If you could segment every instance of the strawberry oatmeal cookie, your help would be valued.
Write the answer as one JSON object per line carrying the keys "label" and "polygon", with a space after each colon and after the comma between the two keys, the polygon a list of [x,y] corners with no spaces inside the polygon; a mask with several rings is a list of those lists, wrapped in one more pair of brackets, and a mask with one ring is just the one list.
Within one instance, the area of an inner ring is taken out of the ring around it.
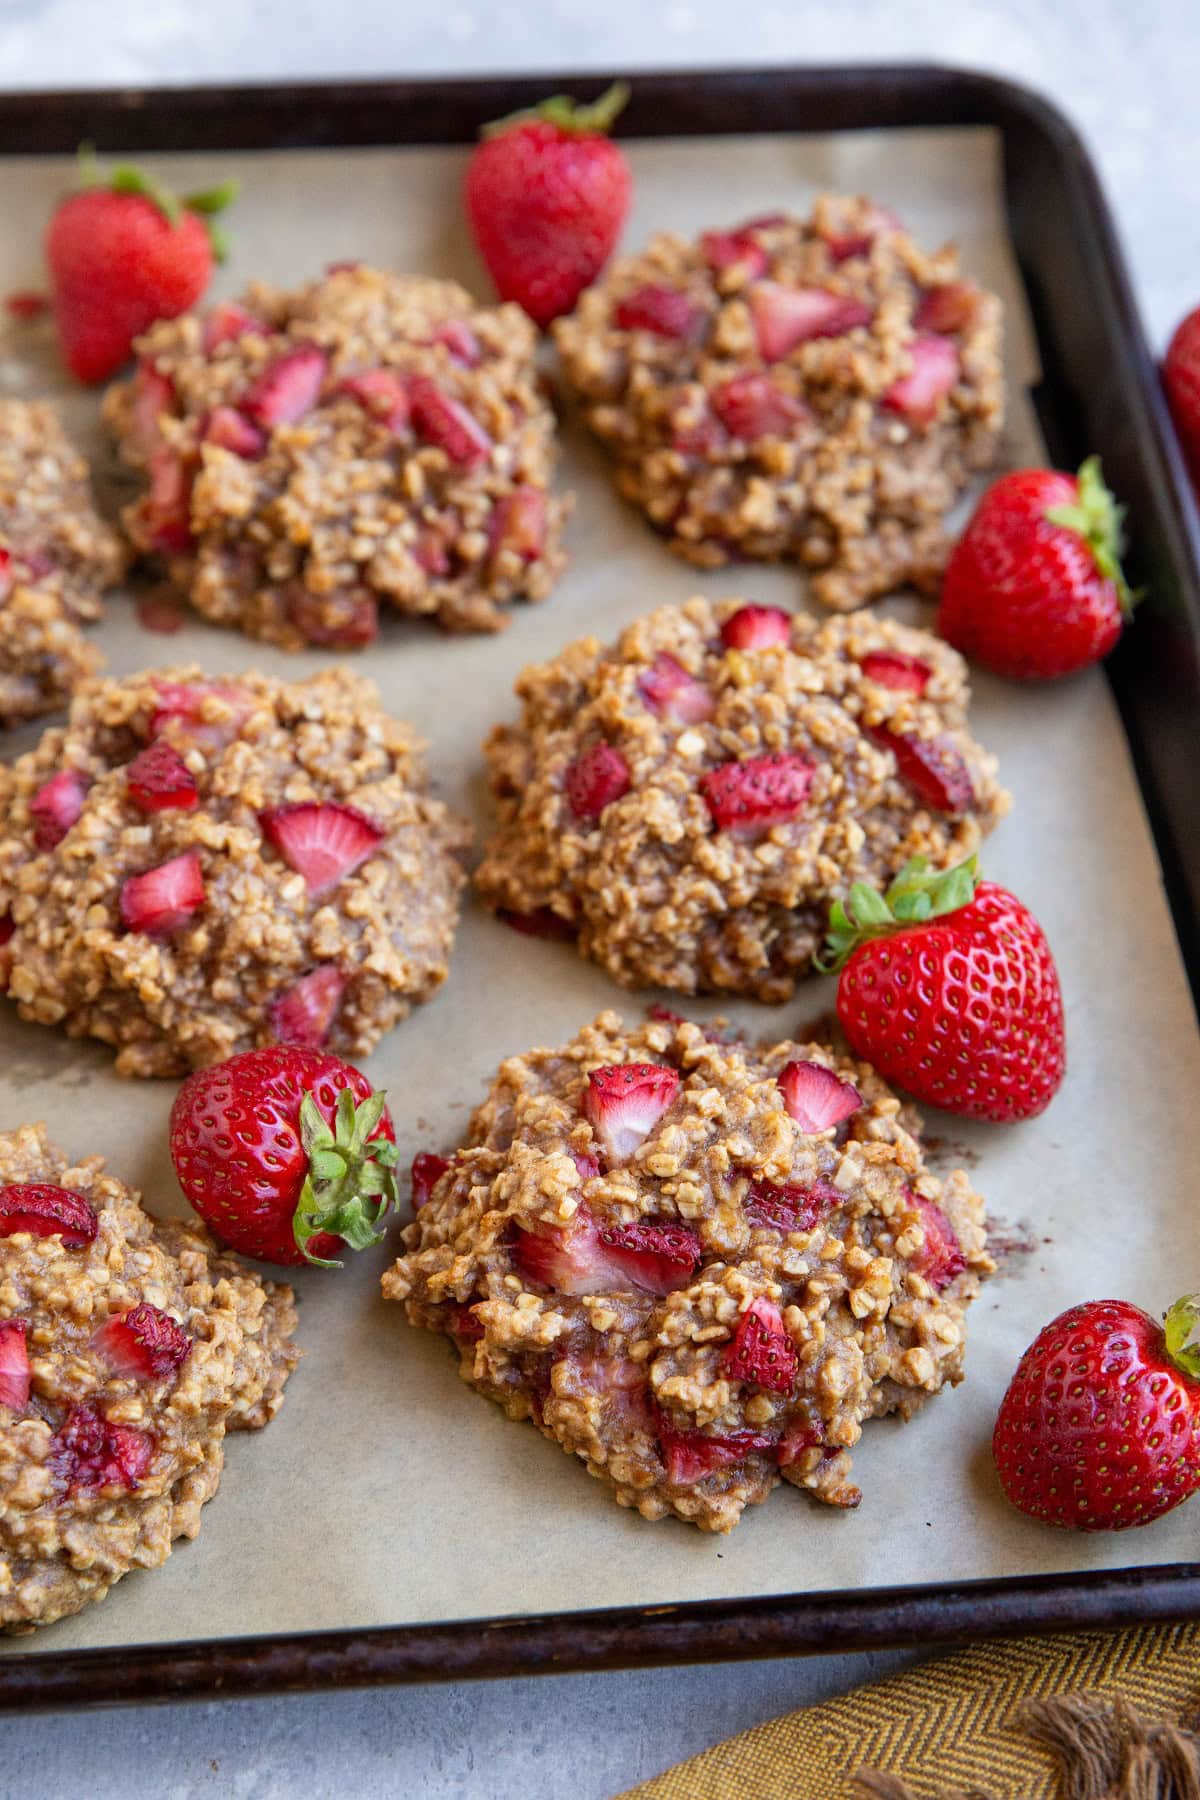
{"label": "strawberry oatmeal cookie", "polygon": [[503,607],[518,595],[540,600],[549,593],[564,563],[559,541],[566,502],[548,491],[555,450],[553,419],[535,368],[536,330],[517,306],[482,307],[453,282],[381,273],[356,264],[341,266],[294,293],[256,285],[238,302],[157,325],[141,340],[137,375],[109,392],[104,409],[125,460],[146,477],[149,488],[124,517],[137,550],[162,560],[201,614],[287,648],[362,645],[375,639],[380,601],[454,631],[495,630],[507,622]]}
{"label": "strawberry oatmeal cookie", "polygon": [[731,1043],[672,1015],[629,1032],[608,1012],[566,1046],[508,1059],[451,1162],[422,1156],[413,1174],[417,1219],[405,1231],[406,1252],[383,1279],[384,1296],[404,1301],[411,1322],[452,1337],[463,1378],[518,1419],[529,1418],[649,1520],[672,1514],[712,1531],[727,1531],[783,1477],[831,1506],[857,1506],[850,1454],[866,1420],[896,1411],[907,1420],[927,1397],[963,1375],[966,1309],[989,1271],[982,1203],[960,1171],[941,1183],[926,1170],[911,1118],[870,1068],[813,1045]]}
{"label": "strawberry oatmeal cookie", "polygon": [[789,998],[822,944],[831,902],[858,880],[881,886],[915,854],[940,868],[968,855],[1008,808],[994,762],[966,730],[967,674],[960,656],[931,635],[865,614],[817,622],[767,607],[693,599],[680,608],[664,608],[629,627],[611,649],[588,637],[569,646],[552,663],[526,668],[518,680],[521,722],[493,729],[486,746],[500,820],[475,877],[482,896],[512,925],[531,934],[577,937],[579,950],[624,986],[657,985],[685,992],[733,991],[774,1003]]}
{"label": "strawberry oatmeal cookie", "polygon": [[289,1340],[297,1320],[290,1288],[261,1280],[197,1226],[155,1221],[143,1212],[137,1196],[91,1157],[74,1166],[48,1142],[40,1125],[0,1134],[0,1631],[21,1632],[78,1611],[133,1569],[162,1565],[178,1536],[196,1537],[202,1505],[218,1491],[226,1430],[261,1428],[276,1414],[298,1353]]}
{"label": "strawberry oatmeal cookie", "polygon": [[120,578],[125,561],[118,538],[97,514],[90,491],[87,464],[68,442],[53,408],[43,403],[0,399],[0,727],[12,726],[65,706],[73,691],[100,666],[100,654],[86,641],[81,627],[101,617],[101,594]]}
{"label": "strawberry oatmeal cookie", "polygon": [[1000,301],[961,277],[953,246],[927,256],[892,217],[865,200],[824,196],[807,221],[774,214],[688,242],[672,234],[657,235],[640,256],[621,259],[554,329],[565,370],[590,426],[616,457],[616,483],[684,557],[708,567],[739,559],[795,560],[809,572],[817,599],[845,611],[909,582],[933,590],[948,550],[941,521],[972,474],[995,461],[1003,415]]}
{"label": "strawberry oatmeal cookie", "polygon": [[95,683],[74,700],[67,727],[46,732],[39,747],[0,772],[0,915],[7,932],[0,975],[22,1016],[113,1044],[122,1074],[173,1075],[275,1040],[363,1055],[445,979],[464,875],[455,854],[469,842],[469,829],[428,793],[417,739],[381,711],[374,687],[339,667],[292,685],[253,673],[217,682],[183,667]]}

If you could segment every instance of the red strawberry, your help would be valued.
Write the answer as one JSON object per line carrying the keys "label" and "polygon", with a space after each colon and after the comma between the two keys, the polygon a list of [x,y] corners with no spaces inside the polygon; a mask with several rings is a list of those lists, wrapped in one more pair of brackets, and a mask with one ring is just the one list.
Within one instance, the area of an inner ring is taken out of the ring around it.
{"label": "red strawberry", "polygon": [[922,695],[932,676],[932,669],[922,660],[902,652],[886,650],[866,653],[860,663],[863,674],[879,684],[895,691]]}
{"label": "red strawberry", "polygon": [[617,302],[613,315],[614,324],[621,330],[643,330],[657,336],[675,340],[691,340],[701,333],[707,318],[705,310],[683,291],[659,284],[645,284]]}
{"label": "red strawberry", "polygon": [[193,1341],[189,1333],[165,1311],[143,1302],[124,1315],[111,1315],[92,1336],[92,1343],[115,1373],[142,1381],[161,1382],[175,1377],[191,1353]]}
{"label": "red strawberry", "polygon": [[1200,306],[1185,316],[1177,328],[1169,344],[1163,364],[1163,380],[1175,427],[1194,482],[1200,483]]}
{"label": "red strawberry", "polygon": [[295,346],[275,359],[261,372],[241,398],[241,410],[256,424],[268,432],[280,425],[296,423],[311,410],[319,398],[328,365],[327,355],[317,344],[305,342]]}
{"label": "red strawberry", "polygon": [[382,1241],[381,1221],[396,1199],[394,1131],[384,1098],[356,1068],[327,1053],[290,1046],[252,1050],[190,1075],[178,1092],[171,1114],[170,1147],[176,1174],[186,1198],[223,1242],[249,1256],[286,1265],[315,1262],[328,1267],[340,1249],[363,1249]]}
{"label": "red strawberry", "polygon": [[1098,458],[1084,462],[1076,477],[1048,470],[1021,470],[1003,477],[985,493],[952,555],[945,574],[937,623],[940,634],[966,654],[1001,674],[1020,679],[1049,679],[1071,673],[1105,656],[1115,645],[1135,602],[1121,571],[1122,512],[1103,482]]}
{"label": "red strawberry", "polygon": [[30,803],[30,812],[33,822],[35,844],[38,850],[45,852],[53,849],[65,838],[81,816],[90,781],[86,776],[74,769],[61,769],[37,790]]}
{"label": "red strawberry", "polygon": [[15,1412],[23,1412],[29,1402],[31,1382],[26,1342],[28,1322],[22,1319],[0,1320],[0,1407],[8,1408]]}
{"label": "red strawberry", "polygon": [[786,1065],[777,1079],[786,1111],[807,1136],[835,1127],[853,1115],[862,1105],[860,1093],[851,1083],[842,1080],[822,1064],[810,1061],[793,1060]]}
{"label": "red strawberry", "polygon": [[126,780],[129,797],[140,810],[149,813],[171,810],[194,810],[199,803],[199,792],[195,778],[177,751],[164,739],[157,739],[140,751],[126,769]]}
{"label": "red strawberry", "polygon": [[730,233],[711,231],[702,234],[700,241],[701,251],[708,265],[718,274],[732,268],[743,270],[746,281],[754,280],[765,272],[768,260],[765,252],[748,230],[744,229]]}
{"label": "red strawberry", "polygon": [[1031,1118],[1045,1109],[1061,1084],[1065,1070],[1064,1021],[1058,977],[1051,951],[1037,921],[1012,894],[990,882],[979,882],[974,858],[946,872],[929,871],[924,858],[913,858],[883,897],[861,883],[832,907],[828,967],[840,969],[836,1011],[853,1052],[872,1063],[882,1076],[925,1102],[965,1116],[1001,1121]]}
{"label": "red strawberry", "polygon": [[513,1247],[514,1262],[525,1276],[559,1292],[572,1295],[620,1292],[632,1289],[662,1296],[688,1284],[702,1258],[702,1247],[696,1232],[674,1221],[639,1220],[631,1223],[601,1225],[583,1208],[567,1229],[537,1232],[518,1230]]}
{"label": "red strawberry", "polygon": [[155,1446],[153,1437],[131,1427],[111,1422],[91,1403],[74,1404],[51,1441],[47,1465],[70,1495],[109,1489],[135,1491],[152,1462]]}
{"label": "red strawberry", "polygon": [[798,1366],[796,1352],[789,1337],[778,1306],[761,1295],[741,1315],[734,1337],[723,1353],[723,1364],[728,1378],[778,1392],[789,1392],[794,1383]]}
{"label": "red strawberry", "polygon": [[658,1435],[668,1482],[677,1485],[692,1485],[717,1470],[743,1463],[749,1456],[760,1453],[776,1453],[778,1438],[744,1429],[721,1437],[700,1430],[678,1431],[660,1413]]}
{"label": "red strawberry", "polygon": [[631,783],[629,767],[621,753],[606,742],[600,740],[573,760],[564,774],[564,790],[572,812],[582,821],[597,820],[607,807],[624,796],[629,790]]}
{"label": "red strawberry", "polygon": [[546,495],[543,489],[522,484],[498,502],[493,511],[488,529],[490,550],[493,556],[502,551],[511,552],[527,563],[535,561],[541,554],[544,547],[546,531]]}
{"label": "red strawberry", "polygon": [[182,203],[133,168],[115,168],[110,187],[102,188],[95,162],[87,152],[81,158],[82,189],[61,202],[50,220],[45,243],[61,350],[69,369],[84,382],[98,382],[111,376],[129,358],[134,341],[157,320],[173,318],[193,307],[207,288],[221,243],[210,218],[235,196],[233,183],[213,192],[190,196]]}
{"label": "red strawberry", "polygon": [[627,213],[632,183],[628,163],[606,134],[628,97],[628,88],[620,82],[590,105],[580,106],[562,95],[548,100],[538,108],[488,126],[468,165],[464,194],[474,240],[503,300],[516,300],[540,327],[572,309],[581,291],[595,280],[612,252]]}
{"label": "red strawberry", "polygon": [[259,817],[264,835],[291,868],[303,875],[313,899],[325,894],[366,861],[387,833],[355,808],[336,803],[302,802],[266,810]]}
{"label": "red strawberry", "polygon": [[966,1269],[966,1260],[956,1233],[942,1209],[925,1197],[909,1191],[907,1197],[912,1207],[919,1215],[924,1234],[924,1245],[911,1264],[935,1291],[940,1291]]}
{"label": "red strawberry", "polygon": [[520,912],[504,908],[498,909],[496,916],[502,922],[522,935],[560,941],[572,941],[577,935],[577,927],[548,907],[542,907],[530,912]]}
{"label": "red strawberry", "polygon": [[465,1305],[457,1305],[449,1309],[448,1323],[450,1331],[454,1336],[467,1342],[479,1342],[486,1333],[482,1322],[474,1312],[473,1307]]}
{"label": "red strawberry", "polygon": [[711,394],[712,407],[727,430],[734,437],[750,443],[765,437],[788,437],[794,435],[794,428],[811,417],[808,408],[794,396],[780,388],[765,374],[751,372],[735,377],[717,387]]}
{"label": "red strawberry", "polygon": [[147,548],[165,556],[188,553],[194,543],[191,522],[191,475],[182,458],[163,444],[149,453],[149,488],[139,505],[138,532]]}
{"label": "red strawberry", "polygon": [[576,1224],[565,1230],[532,1231],[517,1229],[512,1248],[514,1265],[524,1277],[557,1292],[573,1296],[618,1291],[622,1284],[622,1276],[614,1260],[604,1252],[593,1220],[581,1216]]}
{"label": "red strawberry", "polygon": [[277,1041],[314,1049],[321,1049],[328,1040],[348,979],[334,964],[322,964],[301,977],[273,1001],[270,1010],[271,1029]]}
{"label": "red strawberry", "polygon": [[180,928],[203,905],[205,896],[203,876],[198,852],[192,850],[181,854],[142,874],[125,878],[119,893],[119,908],[122,921],[130,931],[153,936],[165,936]]}
{"label": "red strawberry", "polygon": [[1001,1404],[993,1436],[993,1453],[1004,1494],[1020,1511],[1049,1524],[1090,1531],[1124,1529],[1148,1523],[1176,1507],[1200,1487],[1200,1350],[1190,1340],[1200,1313],[1198,1298],[1188,1295],[1168,1310],[1164,1327],[1136,1306],[1117,1300],[1092,1301],[1069,1308],[1044,1328],[1023,1356]]}
{"label": "red strawberry", "polygon": [[463,366],[473,368],[478,366],[483,357],[483,350],[475,333],[462,319],[452,319],[439,326],[433,334],[432,342],[447,348],[453,358]]}
{"label": "red strawberry", "polygon": [[438,1181],[451,1167],[451,1161],[431,1152],[420,1152],[414,1158],[411,1171],[412,1201],[414,1212],[428,1202]]}
{"label": "red strawberry", "polygon": [[937,416],[943,400],[957,384],[960,368],[958,351],[947,338],[932,334],[918,336],[909,347],[912,361],[911,372],[899,379],[882,395],[881,406],[904,417],[914,424],[925,425],[932,423]]}
{"label": "red strawberry", "polygon": [[697,1233],[689,1227],[673,1221],[638,1220],[632,1223],[603,1225],[599,1230],[599,1238],[620,1270],[641,1289],[662,1295],[688,1283],[702,1259],[702,1245]]}
{"label": "red strawberry", "polygon": [[943,334],[955,334],[966,330],[973,324],[978,313],[981,294],[975,283],[968,281],[955,281],[928,289],[922,295],[913,314],[913,324],[916,331]]}
{"label": "red strawberry", "polygon": [[656,714],[681,724],[696,724],[711,718],[715,709],[713,696],[706,685],[688,672],[678,660],[668,652],[659,652],[652,666],[637,678],[637,689],[645,704]]}
{"label": "red strawberry", "polygon": [[[222,748],[235,735],[249,704],[243,691],[232,684],[216,682],[186,683],[158,680],[153,683],[158,704],[149,721],[149,734],[153,739],[170,729],[177,742],[181,738],[214,748]],[[219,700],[234,714],[233,719],[219,722],[209,717],[209,700]]]}
{"label": "red strawberry", "polygon": [[177,396],[172,381],[147,359],[140,358],[133,377],[132,439],[139,453],[148,462],[163,442],[161,423],[162,416],[175,416]]}
{"label": "red strawberry", "polygon": [[248,334],[268,334],[268,327],[238,303],[233,301],[223,301],[214,306],[205,317],[202,333],[202,348],[209,357],[218,346]]}
{"label": "red strawberry", "polygon": [[678,420],[671,439],[671,447],[680,456],[702,458],[725,449],[728,443],[728,434],[715,416],[706,408],[698,411],[695,399],[689,396],[678,412]]}
{"label": "red strawberry", "polygon": [[793,820],[803,814],[815,769],[805,758],[795,752],[777,752],[726,764],[704,774],[699,786],[717,828],[730,831],[744,837],[756,837],[777,824]]}
{"label": "red strawberry", "polygon": [[581,1107],[610,1163],[619,1164],[628,1160],[667,1112],[678,1094],[681,1079],[675,1070],[653,1063],[631,1063],[600,1067],[590,1072]]}
{"label": "red strawberry", "polygon": [[350,395],[394,433],[402,432],[408,424],[411,408],[408,389],[401,377],[392,369],[377,367],[343,378],[336,391]]}
{"label": "red strawberry", "polygon": [[744,1203],[745,1216],[750,1223],[759,1227],[776,1230],[785,1235],[793,1231],[810,1231],[830,1211],[843,1204],[845,1196],[829,1182],[818,1176],[810,1185],[791,1184],[777,1185],[758,1178],[752,1182]]}
{"label": "red strawberry", "polygon": [[31,290],[14,290],[4,297],[4,307],[12,317],[23,322],[31,321],[42,317],[51,307],[50,297],[43,293]]}
{"label": "red strawberry", "polygon": [[466,406],[443,390],[430,377],[417,377],[412,381],[410,391],[413,424],[421,437],[443,450],[452,463],[465,468],[477,467],[488,461],[494,442]]}
{"label": "red strawberry", "polygon": [[378,608],[376,596],[362,585],[346,585],[320,595],[313,593],[297,580],[288,585],[288,618],[309,643],[332,647],[356,648],[374,642],[378,635]]}
{"label": "red strawberry", "polygon": [[871,323],[873,313],[861,301],[820,288],[794,288],[775,282],[761,281],[750,290],[749,303],[759,348],[764,360],[771,362],[781,360],[800,344],[817,338],[838,336]]}
{"label": "red strawberry", "polygon": [[852,229],[834,230],[825,234],[825,241],[834,261],[840,262],[869,252],[877,236],[886,231],[903,230],[902,222],[894,212],[886,208],[872,207],[860,225]]}
{"label": "red strawberry", "polygon": [[265,453],[267,442],[266,434],[242,412],[231,406],[222,405],[213,409],[207,416],[201,433],[202,441],[222,448],[246,460],[256,460]]}
{"label": "red strawberry", "polygon": [[726,647],[748,650],[787,645],[790,641],[792,620],[790,615],[778,608],[756,605],[747,605],[740,608],[726,619],[721,626],[721,638]]}
{"label": "red strawberry", "polygon": [[932,810],[959,817],[975,805],[976,796],[970,772],[960,751],[946,733],[927,739],[911,732],[897,732],[883,726],[867,727],[867,734],[878,746],[889,751],[895,759],[898,773],[919,799]]}
{"label": "red strawberry", "polygon": [[97,1217],[91,1205],[82,1194],[50,1184],[34,1183],[0,1186],[0,1238],[25,1232],[38,1237],[60,1236],[65,1248],[81,1248],[95,1239],[98,1229]]}

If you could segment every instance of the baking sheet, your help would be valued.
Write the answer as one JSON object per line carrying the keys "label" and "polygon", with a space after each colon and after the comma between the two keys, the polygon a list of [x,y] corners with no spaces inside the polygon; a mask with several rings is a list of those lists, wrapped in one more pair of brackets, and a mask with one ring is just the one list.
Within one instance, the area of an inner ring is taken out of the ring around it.
{"label": "baking sheet", "polygon": [[[102,1605],[26,1639],[0,1644],[3,1654],[878,1586],[1174,1562],[1194,1556],[1194,1507],[1133,1534],[1091,1538],[1040,1530],[1004,1505],[991,1470],[988,1441],[997,1403],[1021,1349],[1055,1311],[1085,1297],[1117,1292],[1156,1311],[1200,1278],[1190,1219],[1190,1184],[1200,1148],[1200,1045],[1136,783],[1108,686],[1098,672],[1046,692],[977,679],[973,728],[998,755],[1015,809],[985,848],[987,872],[1017,890],[1041,918],[1058,957],[1067,1003],[1071,1073],[1047,1116],[1018,1128],[977,1127],[929,1115],[946,1166],[964,1156],[998,1220],[1030,1226],[1036,1246],[987,1289],[971,1315],[966,1384],[935,1399],[914,1423],[870,1426],[854,1459],[864,1505],[844,1516],[782,1486],[727,1539],[620,1511],[580,1463],[465,1388],[445,1341],[415,1330],[377,1294],[385,1253],[362,1254],[342,1273],[300,1275],[302,1362],[280,1416],[264,1434],[228,1439],[226,1475],[196,1543],[179,1547],[162,1570],[125,1579]],[[697,591],[796,605],[795,571],[746,567],[704,576],[678,562],[609,489],[600,451],[568,424],[563,478],[580,496],[568,536],[573,566],[549,603],[519,609],[500,638],[447,639],[395,620],[358,666],[378,680],[388,706],[426,733],[438,791],[485,830],[490,816],[478,747],[492,720],[512,713],[511,684],[519,668],[589,630],[607,638],[640,613]],[[901,213],[924,242],[957,237],[967,266],[1008,301],[1009,461],[1038,460],[1041,448],[1025,392],[1038,367],[1003,223],[997,134],[959,130],[707,139],[632,145],[637,200],[626,243],[667,225],[687,232],[809,198],[824,187],[869,192]],[[345,256],[454,276],[483,289],[457,205],[464,152],[327,152],[141,159],[181,190],[238,172],[246,190],[232,218],[236,248],[216,291],[234,293],[255,273],[288,283]],[[520,939],[469,902],[446,988],[380,1046],[366,1068],[390,1098],[404,1152],[452,1147],[500,1058],[536,1042],[558,1043],[606,1005],[635,1018],[654,996],[625,994],[566,947]],[[174,1084],[121,1082],[101,1046],[67,1042],[0,1009],[0,1128],[41,1117],[72,1156],[98,1151],[160,1211],[182,1211],[165,1147]],[[128,601],[115,597],[100,636],[115,671],[195,658],[214,674],[256,666],[292,678],[323,665],[322,654],[291,656],[194,623],[172,638],[141,630]],[[71,171],[62,159],[0,160],[0,290],[38,284],[37,233]],[[696,1017],[726,1012],[755,1035],[795,1036],[832,1002],[832,983],[814,981],[786,1008],[689,1002]],[[0,347],[0,385],[10,393],[60,390],[42,327],[8,330]],[[63,395],[76,436],[100,455],[94,398]]]}

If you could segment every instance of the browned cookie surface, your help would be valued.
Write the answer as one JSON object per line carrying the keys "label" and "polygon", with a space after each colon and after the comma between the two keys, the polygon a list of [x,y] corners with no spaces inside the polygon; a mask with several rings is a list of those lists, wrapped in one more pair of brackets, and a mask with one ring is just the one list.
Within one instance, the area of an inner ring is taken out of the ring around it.
{"label": "browned cookie surface", "polygon": [[[203,1228],[151,1220],[133,1193],[92,1158],[74,1166],[48,1142],[41,1126],[0,1134],[0,1629],[21,1631],[79,1610],[131,1570],[161,1565],[178,1536],[195,1537],[203,1504],[217,1491],[226,1430],[257,1428],[273,1417],[298,1354],[290,1340],[296,1321],[290,1288],[262,1280],[217,1247]],[[34,1184],[42,1199],[26,1199],[31,1218],[14,1218],[13,1184]]]}
{"label": "browned cookie surface", "polygon": [[555,448],[553,419],[535,367],[536,330],[517,306],[483,307],[455,283],[347,265],[291,293],[256,284],[238,302],[155,326],[140,342],[137,376],[109,392],[104,409],[126,461],[147,476],[148,490],[124,516],[138,550],[163,559],[197,608],[209,618],[286,647],[366,644],[376,636],[379,606],[430,617],[449,630],[495,630],[514,597],[545,598],[562,569],[561,528],[567,501],[549,491]]}
{"label": "browned cookie surface", "polygon": [[[835,1506],[856,1506],[850,1459],[865,1420],[895,1411],[908,1418],[925,1398],[963,1376],[966,1310],[989,1270],[982,1203],[960,1171],[942,1181],[930,1174],[898,1100],[870,1069],[814,1045],[725,1042],[690,1022],[657,1021],[630,1031],[608,1012],[566,1046],[508,1058],[472,1120],[466,1140],[405,1233],[405,1252],[382,1281],[385,1296],[405,1302],[410,1320],[454,1340],[463,1378],[518,1419],[529,1418],[650,1520],[669,1514],[726,1532],[782,1478]],[[821,1130],[811,1109],[838,1122]]]}
{"label": "browned cookie surface", "polygon": [[76,699],[67,727],[47,732],[38,748],[0,772],[0,913],[9,929],[2,975],[23,1016],[113,1044],[123,1074],[174,1075],[259,1044],[285,1040],[362,1056],[445,979],[464,876],[456,854],[470,840],[467,826],[429,795],[418,741],[409,728],[384,714],[373,686],[339,667],[293,685],[256,674],[209,682],[193,667],[101,682]]}
{"label": "browned cookie surface", "polygon": [[640,255],[621,258],[554,329],[563,364],[589,424],[614,454],[617,484],[683,556],[709,567],[739,558],[796,560],[811,574],[814,593],[826,606],[847,610],[905,583],[934,584],[947,551],[941,521],[973,472],[994,462],[1003,412],[999,300],[963,279],[952,247],[927,256],[891,216],[867,201],[826,195],[805,221],[778,214],[691,241],[660,233]]}

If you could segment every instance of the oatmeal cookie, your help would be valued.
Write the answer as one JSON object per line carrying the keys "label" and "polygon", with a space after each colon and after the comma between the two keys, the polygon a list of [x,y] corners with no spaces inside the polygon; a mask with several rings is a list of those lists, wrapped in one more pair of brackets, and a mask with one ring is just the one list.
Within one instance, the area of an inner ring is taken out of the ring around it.
{"label": "oatmeal cookie", "polygon": [[92,1157],[72,1167],[37,1125],[0,1135],[0,1631],[23,1631],[81,1610],[132,1569],[159,1566],[179,1536],[196,1537],[203,1504],[217,1491],[226,1430],[258,1429],[274,1416],[298,1354],[290,1340],[297,1319],[290,1288],[261,1280],[195,1225],[156,1222],[143,1212],[137,1196]]}
{"label": "oatmeal cookie", "polygon": [[855,880],[884,885],[915,854],[946,866],[972,852],[1009,806],[993,761],[968,734],[966,669],[962,659],[935,636],[866,614],[818,622],[771,608],[695,599],[630,625],[611,649],[590,638],[569,645],[553,662],[524,669],[517,683],[522,719],[493,729],[485,747],[500,820],[475,877],[483,899],[521,930],[577,938],[579,950],[624,985],[737,992],[775,1003],[788,998],[822,944],[832,897],[843,897]]}
{"label": "oatmeal cookie", "polygon": [[159,324],[140,340],[138,373],[106,396],[105,414],[127,463],[146,475],[148,490],[123,516],[137,550],[162,559],[197,609],[213,620],[291,649],[307,644],[357,646],[375,638],[379,601],[453,631],[496,630],[506,622],[505,605],[516,597],[545,598],[562,569],[561,526],[567,502],[549,491],[555,448],[553,419],[535,369],[536,330],[517,306],[483,307],[454,283],[346,265],[292,293],[254,285],[240,302]]}
{"label": "oatmeal cookie", "polygon": [[373,686],[339,667],[292,685],[253,673],[213,682],[189,666],[96,683],[75,699],[66,727],[46,732],[39,747],[0,772],[0,917],[8,933],[0,979],[23,1016],[117,1046],[120,1073],[174,1075],[268,1042],[287,1041],[362,1055],[445,979],[464,875],[455,854],[469,842],[469,829],[428,793],[418,742],[408,727],[382,713]]}
{"label": "oatmeal cookie", "polygon": [[893,217],[864,199],[823,196],[806,222],[776,214],[690,242],[669,233],[656,236],[641,255],[619,260],[554,330],[565,371],[591,427],[615,455],[617,485],[688,560],[709,567],[737,558],[796,560],[810,573],[813,594],[831,609],[848,610],[908,582],[934,587],[948,550],[941,521],[972,473],[994,462],[1003,415],[1000,301],[961,277],[953,247],[925,255]]}
{"label": "oatmeal cookie", "polygon": [[907,1419],[928,1396],[963,1377],[966,1309],[991,1268],[981,1201],[960,1171],[941,1182],[927,1171],[907,1111],[871,1069],[811,1044],[750,1045],[710,1035],[699,1024],[664,1017],[629,1032],[608,1012],[567,1045],[506,1060],[453,1160],[422,1172],[438,1177],[405,1234],[405,1252],[383,1279],[384,1296],[403,1301],[411,1322],[452,1337],[463,1378],[518,1419],[530,1418],[648,1520],[671,1514],[713,1531],[727,1531],[783,1477],[829,1505],[857,1506],[850,1456],[865,1420],[895,1412]]}
{"label": "oatmeal cookie", "polygon": [[119,579],[125,562],[119,540],[94,510],[86,462],[71,446],[52,407],[46,404],[9,399],[0,401],[0,727],[11,726],[63,707],[71,695],[100,665],[99,652],[86,641],[81,627],[101,617],[101,594]]}

